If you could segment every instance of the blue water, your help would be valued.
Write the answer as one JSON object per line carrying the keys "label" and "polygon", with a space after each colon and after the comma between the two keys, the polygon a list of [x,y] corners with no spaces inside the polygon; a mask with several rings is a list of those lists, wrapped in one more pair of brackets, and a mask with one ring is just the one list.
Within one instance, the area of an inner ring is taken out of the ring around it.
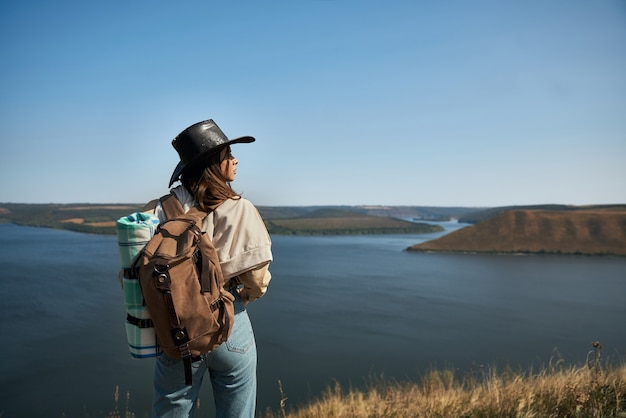
{"label": "blue water", "polygon": [[[248,307],[256,335],[259,354],[259,410],[279,409],[281,382],[289,408],[319,395],[336,381],[357,388],[378,375],[397,380],[416,380],[431,367],[453,367],[461,372],[482,366],[503,365],[537,367],[559,356],[569,363],[582,363],[594,340],[602,342],[604,357],[623,362],[626,351],[626,258],[599,257],[464,255],[407,253],[401,249],[440,234],[422,235],[334,237],[273,237],[275,261],[272,266],[273,279],[267,296]],[[132,360],[125,347],[123,301],[117,278],[119,262],[115,238],[45,229],[0,225],[0,259],[3,275],[0,291],[0,330],[3,340],[0,351],[0,414],[3,418],[40,416],[53,417],[105,416],[116,409],[128,409],[140,417],[149,415],[153,360]],[[199,410],[211,410],[208,384]],[[448,230],[463,226],[445,223]],[[115,402],[116,386],[121,396]]]}

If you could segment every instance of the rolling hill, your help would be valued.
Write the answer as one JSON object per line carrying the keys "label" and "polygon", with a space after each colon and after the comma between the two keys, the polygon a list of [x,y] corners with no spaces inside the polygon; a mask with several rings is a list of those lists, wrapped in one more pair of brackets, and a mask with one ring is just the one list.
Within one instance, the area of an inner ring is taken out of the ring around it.
{"label": "rolling hill", "polygon": [[[432,224],[411,222],[384,215],[389,213],[395,214],[404,210],[395,210],[393,206],[380,209],[375,215],[369,214],[367,209],[360,207],[263,207],[259,209],[271,234],[302,235],[347,235],[370,234],[424,233],[442,231],[441,227]],[[13,223],[19,225],[65,229],[79,232],[114,235],[116,220],[133,212],[140,211],[144,205],[132,204],[28,204],[0,203],[0,223]],[[436,213],[436,208],[431,208],[429,213]],[[459,213],[468,213],[467,209]],[[419,213],[414,210],[408,213]]]}
{"label": "rolling hill", "polygon": [[613,255],[626,256],[626,209],[622,206],[607,208],[596,208],[572,210],[529,210],[517,209],[500,212],[494,217],[451,233],[438,239],[414,245],[406,249],[410,251],[431,252],[493,253],[573,254],[596,255]]}
{"label": "rolling hill", "polygon": [[270,234],[291,235],[352,235],[375,234],[422,233],[437,232],[444,229],[438,225],[411,222],[395,218],[369,215],[348,210],[323,208],[293,218],[267,219],[266,224]]}

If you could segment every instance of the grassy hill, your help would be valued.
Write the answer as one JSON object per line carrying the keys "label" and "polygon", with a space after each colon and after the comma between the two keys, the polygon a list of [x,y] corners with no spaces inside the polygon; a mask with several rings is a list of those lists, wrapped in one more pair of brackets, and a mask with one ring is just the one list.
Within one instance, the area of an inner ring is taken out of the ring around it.
{"label": "grassy hill", "polygon": [[134,204],[34,204],[0,203],[0,223],[11,223],[19,225],[71,230],[79,232],[102,234],[115,234],[115,224],[116,220],[133,212],[141,210],[144,205]]}
{"label": "grassy hill", "polygon": [[[371,215],[362,207],[321,207],[259,207],[259,209],[271,234],[306,235],[325,235],[419,233],[436,232],[443,229],[435,225],[410,222],[388,216],[398,213],[391,206],[377,211],[377,216]],[[0,203],[0,223],[13,223],[19,225],[71,230],[80,232],[115,235],[115,225],[117,219],[142,209],[143,205],[135,204],[28,204]]]}
{"label": "grassy hill", "polygon": [[404,219],[436,221],[446,221],[452,218],[460,218],[483,212],[486,208],[462,207],[442,207],[420,206],[397,206],[377,205],[345,206],[289,206],[279,207],[259,206],[258,208],[263,218],[272,220],[277,219],[304,217],[321,210],[332,210],[354,212],[366,215]]}
{"label": "grassy hill", "polygon": [[580,206],[556,204],[547,204],[543,205],[529,205],[507,206],[487,208],[464,213],[458,217],[459,222],[464,223],[474,224],[493,218],[503,212],[511,210],[535,210],[558,211],[563,211],[567,212],[572,211],[586,210],[607,211],[615,211],[626,210],[626,205],[621,204],[605,205]]}
{"label": "grassy hill", "polygon": [[626,209],[622,206],[614,206],[609,208],[580,208],[576,210],[509,210],[501,212],[492,218],[454,232],[438,239],[415,245],[406,249],[410,251],[435,252],[507,253],[575,254],[596,255],[615,255],[626,256]]}
{"label": "grassy hill", "polygon": [[441,226],[429,224],[409,222],[400,219],[363,214],[349,210],[342,210],[326,208],[316,210],[294,218],[267,219],[266,224],[271,234],[292,235],[340,235],[373,234],[418,233],[438,232],[443,230]]}

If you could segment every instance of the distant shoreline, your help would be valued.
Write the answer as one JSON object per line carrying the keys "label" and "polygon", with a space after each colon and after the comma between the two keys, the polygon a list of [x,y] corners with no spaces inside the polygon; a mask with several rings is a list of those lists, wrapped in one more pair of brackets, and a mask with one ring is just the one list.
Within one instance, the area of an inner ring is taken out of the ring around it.
{"label": "distant shoreline", "polygon": [[[322,206],[300,207],[258,207],[271,235],[318,236],[408,234],[436,233],[445,230],[437,223],[454,219],[470,225],[438,238],[408,247],[404,250],[415,252],[470,254],[620,256],[626,256],[626,204],[586,206],[550,205],[483,208],[403,206]],[[0,223],[49,228],[101,235],[116,235],[116,220],[142,210],[143,205],[125,204],[22,204],[0,203]]]}
{"label": "distant shoreline", "polygon": [[[412,233],[417,234],[439,232],[444,230],[441,226],[417,222],[412,222],[388,216],[373,215],[361,210],[342,207],[320,207],[300,208],[264,207],[259,210],[271,235],[300,235],[304,236],[402,234]],[[0,223],[10,223],[22,226],[44,227],[54,229],[102,235],[116,235],[116,221],[132,213],[142,211],[143,205],[87,205],[83,204],[69,205],[60,205],[0,204]]]}

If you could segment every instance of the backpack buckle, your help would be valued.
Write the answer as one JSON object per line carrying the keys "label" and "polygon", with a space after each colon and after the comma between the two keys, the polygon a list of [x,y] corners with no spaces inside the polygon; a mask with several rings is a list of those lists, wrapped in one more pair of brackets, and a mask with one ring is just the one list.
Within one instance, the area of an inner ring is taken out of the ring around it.
{"label": "backpack buckle", "polygon": [[223,308],[225,305],[225,304],[222,298],[218,298],[218,299],[210,303],[210,308],[213,313],[215,310]]}
{"label": "backpack buckle", "polygon": [[168,273],[170,265],[155,265],[154,267],[153,276],[156,288],[162,290],[166,290],[170,289],[171,280]]}
{"label": "backpack buckle", "polygon": [[[183,328],[176,328],[171,330],[172,337],[176,346],[180,346],[180,345],[188,342],[189,341],[189,337],[185,329]],[[189,349],[188,345],[185,347],[180,347],[181,353],[184,357],[185,353],[183,351],[184,349],[188,350]],[[190,356],[190,351],[189,354]]]}

